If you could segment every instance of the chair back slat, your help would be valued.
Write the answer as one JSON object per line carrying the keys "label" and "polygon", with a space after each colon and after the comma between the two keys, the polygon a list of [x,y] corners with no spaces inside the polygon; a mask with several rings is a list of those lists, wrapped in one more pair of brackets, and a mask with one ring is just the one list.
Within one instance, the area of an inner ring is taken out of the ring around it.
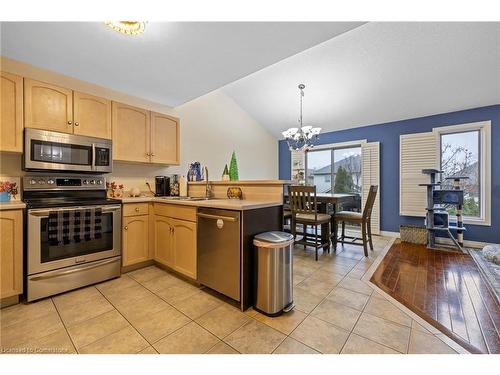
{"label": "chair back slat", "polygon": [[293,215],[300,214],[313,214],[317,217],[317,207],[316,190],[316,186],[290,185],[288,191],[289,192],[290,208]]}
{"label": "chair back slat", "polygon": [[371,185],[370,187],[368,196],[365,205],[363,212],[363,219],[370,219],[378,189],[378,185]]}

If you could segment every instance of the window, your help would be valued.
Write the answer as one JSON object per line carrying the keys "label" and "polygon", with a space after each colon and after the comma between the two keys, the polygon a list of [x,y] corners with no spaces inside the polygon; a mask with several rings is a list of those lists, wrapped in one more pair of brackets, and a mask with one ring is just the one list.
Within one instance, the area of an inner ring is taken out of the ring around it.
{"label": "window", "polygon": [[320,150],[308,151],[306,154],[306,174],[307,178],[306,180],[308,185],[316,185],[316,189],[318,193],[330,193],[332,189],[331,179],[332,171],[331,164],[332,152],[330,148],[326,150]]}
{"label": "window", "polygon": [[[444,173],[442,175],[442,187],[445,189],[453,189],[453,180],[447,179],[451,177],[468,177],[460,182],[464,192],[463,216],[469,217],[480,218],[481,214],[480,194],[481,190],[480,155],[480,131],[476,130],[474,131],[446,134],[441,134],[441,169]],[[454,214],[454,211],[449,212]]]}
{"label": "window", "polygon": [[[438,128],[434,130],[438,132],[438,152],[440,167],[443,172],[442,177],[442,189],[453,189],[453,181],[446,178],[453,177],[468,177],[460,182],[464,192],[464,199],[463,214],[465,223],[489,225],[491,213],[490,204],[491,189],[490,184],[490,141],[490,122],[477,123]],[[450,208],[450,214],[455,214],[454,208]]]}
{"label": "window", "polygon": [[334,169],[334,177],[335,181],[333,189],[335,193],[356,193],[361,194],[362,185],[361,176],[361,165],[362,161],[361,152],[361,147],[351,147],[349,148],[333,149]]}
{"label": "window", "polygon": [[307,185],[316,185],[318,193],[356,193],[361,194],[362,189],[361,166],[362,159],[361,154],[361,147],[360,145],[345,147],[334,147],[318,150],[308,151],[306,155],[306,165]]}

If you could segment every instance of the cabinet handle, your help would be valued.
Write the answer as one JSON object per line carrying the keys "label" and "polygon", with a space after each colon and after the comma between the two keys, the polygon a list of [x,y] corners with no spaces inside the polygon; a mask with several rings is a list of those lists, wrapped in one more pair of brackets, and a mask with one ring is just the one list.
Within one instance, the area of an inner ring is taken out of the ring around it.
{"label": "cabinet handle", "polygon": [[139,208],[137,206],[135,209],[136,212],[139,212]]}
{"label": "cabinet handle", "polygon": [[68,121],[68,125],[72,125],[72,121]]}
{"label": "cabinet handle", "polygon": [[75,124],[75,126],[79,126],[79,122],[75,122],[74,126]]}
{"label": "cabinet handle", "polygon": [[150,153],[148,153],[144,154],[148,157],[150,156]]}
{"label": "cabinet handle", "polygon": [[125,225],[124,230],[128,230],[128,226],[126,226]]}
{"label": "cabinet handle", "polygon": [[150,156],[155,156],[155,154],[153,153],[151,153]]}

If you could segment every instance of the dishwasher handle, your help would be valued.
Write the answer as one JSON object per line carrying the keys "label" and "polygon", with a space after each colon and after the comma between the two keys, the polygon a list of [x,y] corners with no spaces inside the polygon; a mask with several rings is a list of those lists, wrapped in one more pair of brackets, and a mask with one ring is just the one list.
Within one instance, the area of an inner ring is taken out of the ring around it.
{"label": "dishwasher handle", "polygon": [[203,218],[216,220],[220,220],[232,222],[236,222],[238,221],[238,217],[225,216],[219,215],[215,215],[203,213],[197,213],[197,216]]}

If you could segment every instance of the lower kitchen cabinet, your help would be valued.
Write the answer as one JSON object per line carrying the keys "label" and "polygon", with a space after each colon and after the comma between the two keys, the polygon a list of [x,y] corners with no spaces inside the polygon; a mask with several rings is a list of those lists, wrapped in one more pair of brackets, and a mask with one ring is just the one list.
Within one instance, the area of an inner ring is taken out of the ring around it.
{"label": "lower kitchen cabinet", "polygon": [[150,259],[149,252],[149,215],[141,215],[139,216],[131,216],[123,218],[123,244],[122,249],[123,257],[122,262],[123,266],[128,266],[149,260]]}
{"label": "lower kitchen cabinet", "polygon": [[194,279],[197,279],[197,255],[196,240],[197,236],[196,229],[196,224],[197,223],[183,220],[172,219],[173,229],[173,242],[174,264],[174,269],[183,274]]}
{"label": "lower kitchen cabinet", "polygon": [[23,282],[22,278],[23,264],[23,214],[22,210],[9,210],[5,211],[0,211],[0,266],[1,276],[0,285],[0,299],[17,296],[23,292]]}
{"label": "lower kitchen cabinet", "polygon": [[158,262],[169,267],[174,268],[173,235],[173,226],[171,218],[155,215],[154,220],[154,259]]}
{"label": "lower kitchen cabinet", "polygon": [[197,255],[196,248],[196,223],[191,221],[176,219],[159,215],[155,215],[154,224],[154,259],[158,262],[167,266],[182,274],[196,280],[197,275],[196,268],[197,267],[196,260]]}

